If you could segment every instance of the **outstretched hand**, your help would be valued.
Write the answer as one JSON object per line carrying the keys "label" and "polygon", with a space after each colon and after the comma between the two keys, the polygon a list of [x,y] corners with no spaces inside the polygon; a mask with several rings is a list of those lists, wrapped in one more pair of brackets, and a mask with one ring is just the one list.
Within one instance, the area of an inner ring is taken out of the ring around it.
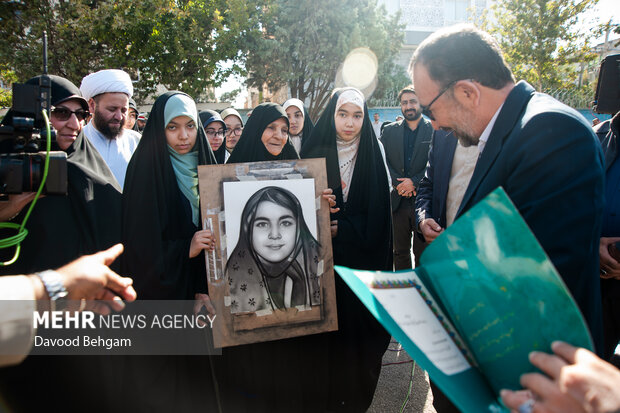
{"label": "outstretched hand", "polygon": [[63,283],[68,293],[67,300],[104,300],[108,306],[95,301],[88,302],[88,308],[98,313],[109,314],[109,306],[117,311],[123,310],[126,304],[121,300],[134,301],[137,295],[132,285],[133,279],[120,276],[113,271],[109,267],[124,249],[122,244],[117,244],[108,249],[91,255],[84,256],[56,270],[63,278]]}

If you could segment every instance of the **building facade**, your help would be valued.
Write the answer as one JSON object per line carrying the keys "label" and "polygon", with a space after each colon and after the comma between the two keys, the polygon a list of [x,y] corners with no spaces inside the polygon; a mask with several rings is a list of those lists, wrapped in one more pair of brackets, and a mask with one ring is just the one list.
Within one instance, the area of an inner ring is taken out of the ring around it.
{"label": "building facade", "polygon": [[407,70],[412,55],[419,44],[432,33],[440,28],[460,23],[464,23],[476,20],[490,4],[490,0],[378,0],[378,5],[384,5],[389,14],[401,13],[401,23],[405,24],[404,41],[398,59],[398,64]]}

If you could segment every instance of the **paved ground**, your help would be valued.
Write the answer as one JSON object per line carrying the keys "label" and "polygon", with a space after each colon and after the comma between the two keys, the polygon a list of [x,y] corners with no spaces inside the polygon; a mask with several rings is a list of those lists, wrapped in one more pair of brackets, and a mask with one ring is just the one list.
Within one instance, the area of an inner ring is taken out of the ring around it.
{"label": "paved ground", "polygon": [[[380,377],[373,401],[367,413],[400,413],[403,404],[407,401],[404,412],[411,413],[437,413],[432,405],[433,398],[428,380],[428,375],[416,365],[412,378],[412,371],[413,361],[393,337],[390,345],[383,358],[383,365]],[[411,383],[411,394],[406,400],[410,385]],[[411,261],[415,262],[412,250]]]}
{"label": "paved ground", "polygon": [[410,413],[436,413],[432,405],[432,395],[426,373],[416,365],[412,383],[412,373],[413,361],[406,352],[402,350],[399,343],[393,339],[383,359],[383,365],[378,385],[369,413],[399,413],[407,397],[408,391],[411,384],[411,392],[404,411]]}

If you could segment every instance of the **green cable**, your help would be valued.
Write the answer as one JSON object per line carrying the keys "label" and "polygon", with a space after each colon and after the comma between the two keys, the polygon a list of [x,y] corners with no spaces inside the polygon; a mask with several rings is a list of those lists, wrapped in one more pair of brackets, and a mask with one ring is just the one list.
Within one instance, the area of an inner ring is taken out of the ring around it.
{"label": "green cable", "polygon": [[411,360],[413,361],[410,382],[408,392],[406,398],[403,403],[400,410],[400,413],[403,413],[411,395],[413,384],[414,377],[416,364],[415,360]]}
{"label": "green cable", "polygon": [[25,227],[27,221],[44,187],[47,178],[49,166],[49,159],[51,148],[51,130],[48,116],[45,110],[42,111],[46,126],[47,137],[46,154],[43,175],[40,185],[35,197],[31,203],[29,208],[21,224],[22,225],[6,222],[0,224],[0,228],[7,228],[17,230],[17,234],[0,240],[0,249],[16,246],[16,250],[12,259],[6,262],[0,262],[0,266],[7,266],[13,264],[18,259],[21,248],[21,243],[26,238],[28,231]]}

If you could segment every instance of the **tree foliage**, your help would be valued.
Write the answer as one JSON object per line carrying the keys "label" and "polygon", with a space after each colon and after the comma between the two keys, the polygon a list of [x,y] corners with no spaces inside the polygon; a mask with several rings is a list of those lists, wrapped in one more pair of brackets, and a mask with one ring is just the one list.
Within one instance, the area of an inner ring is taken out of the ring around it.
{"label": "tree foliage", "polygon": [[0,82],[4,88],[0,88],[0,108],[9,108],[12,104],[12,91],[9,87],[15,82],[17,81],[17,77],[14,71],[10,69],[4,64],[0,64]]}
{"label": "tree foliage", "polygon": [[220,101],[223,102],[232,102],[241,94],[242,90],[241,88],[236,88],[236,89],[223,93],[220,97]]}
{"label": "tree foliage", "polygon": [[580,67],[575,63],[586,63],[597,57],[590,49],[587,34],[577,32],[575,28],[586,10],[596,4],[599,0],[497,0],[485,17],[484,26],[499,42],[507,61],[517,78],[526,80],[540,90],[562,87],[570,83],[575,84],[580,72]]}
{"label": "tree foliage", "polygon": [[[599,36],[604,36],[607,41],[610,34],[620,35],[620,23],[613,23],[613,19],[609,19],[606,23],[599,24],[598,30],[594,33]],[[611,41],[614,47],[620,46],[620,38]]]}
{"label": "tree foliage", "polygon": [[368,47],[374,52],[379,62],[377,94],[385,93],[398,74],[392,62],[402,43],[403,26],[398,23],[399,16],[388,17],[384,7],[377,8],[375,0],[316,0],[312,1],[272,0],[265,9],[262,21],[262,36],[251,40],[250,51],[246,59],[246,68],[248,72],[248,84],[259,88],[265,83],[273,90],[288,85],[292,96],[304,100],[309,99],[311,116],[315,117],[328,101],[338,69],[349,52],[358,47]]}
{"label": "tree foliage", "polygon": [[[261,2],[247,2],[243,0],[207,0],[199,1],[145,0],[141,1],[125,0],[106,1],[86,0],[58,1],[50,0],[0,2],[0,32],[4,41],[0,47],[0,61],[9,64],[22,81],[42,72],[42,31],[47,30],[49,41],[49,73],[61,75],[78,84],[84,75],[103,68],[123,68],[140,80],[135,85],[142,96],[153,91],[159,83],[170,89],[182,90],[193,96],[204,94],[207,87],[216,86],[231,73],[241,73],[240,57],[249,38],[258,34]],[[235,64],[224,67],[218,63],[232,59]]]}

